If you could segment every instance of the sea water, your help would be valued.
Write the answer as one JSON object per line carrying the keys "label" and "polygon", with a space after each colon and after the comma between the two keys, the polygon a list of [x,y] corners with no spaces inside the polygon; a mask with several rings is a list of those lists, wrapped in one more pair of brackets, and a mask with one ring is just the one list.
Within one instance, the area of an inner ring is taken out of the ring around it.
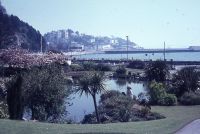
{"label": "sea water", "polygon": [[[200,61],[200,52],[172,52],[170,53],[166,53],[165,55],[165,59],[168,60],[174,59],[172,60],[177,61]],[[94,54],[89,54],[74,56],[75,58],[82,59],[100,59],[98,60],[105,59],[114,60],[127,59],[127,55],[126,53],[120,54],[113,54],[98,53]],[[129,59],[146,60],[151,60],[149,59],[155,60],[162,59],[160,60],[164,59],[164,54],[162,53],[129,53],[128,56]]]}

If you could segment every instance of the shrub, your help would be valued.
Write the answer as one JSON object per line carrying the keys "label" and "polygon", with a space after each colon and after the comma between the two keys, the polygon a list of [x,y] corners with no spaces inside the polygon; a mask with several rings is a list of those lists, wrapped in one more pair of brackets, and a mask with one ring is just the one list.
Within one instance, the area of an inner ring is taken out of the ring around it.
{"label": "shrub", "polygon": [[0,118],[8,118],[9,117],[8,112],[8,107],[5,101],[0,101]]}
{"label": "shrub", "polygon": [[191,92],[188,92],[184,93],[182,97],[180,99],[180,103],[184,105],[200,105],[200,94],[198,93]]}
{"label": "shrub", "polygon": [[165,93],[164,85],[162,83],[158,83],[154,81],[152,82],[151,83],[149,87],[149,94],[150,98],[149,103],[154,105],[158,104],[158,102],[164,95],[165,97],[166,91]]}
{"label": "shrub", "polygon": [[165,95],[161,97],[158,101],[158,104],[166,106],[170,106],[178,104],[177,103],[177,99],[175,95],[173,94],[165,94]]}
{"label": "shrub", "polygon": [[175,105],[177,103],[177,99],[175,95],[174,94],[170,94],[166,93],[166,91],[163,84],[162,83],[158,83],[154,81],[150,84],[149,88],[150,102],[150,104],[157,105],[162,105],[166,106]]}
{"label": "shrub", "polygon": [[149,63],[145,69],[145,73],[146,77],[148,80],[148,81],[152,81],[154,80],[158,82],[162,82],[166,81],[167,78],[169,74],[168,67],[166,63],[166,62],[159,60],[155,61],[153,61]]}
{"label": "shrub", "polygon": [[8,106],[6,101],[7,95],[7,91],[5,83],[6,83],[11,79],[7,78],[0,78],[0,118],[8,118],[9,116],[8,110]]}
{"label": "shrub", "polygon": [[31,110],[32,114],[32,119],[36,119],[41,121],[58,122],[66,112],[66,100],[68,96],[69,96],[71,92],[70,90],[66,88],[66,83],[64,75],[62,66],[61,66],[57,64],[53,64],[46,66],[42,66],[38,68],[33,68],[29,71],[23,74],[22,85],[21,89],[22,88],[24,100],[24,104],[27,108]]}
{"label": "shrub", "polygon": [[185,92],[195,92],[199,86],[198,81],[200,80],[199,73],[194,67],[187,67],[185,68],[184,68],[180,70],[175,74],[174,75],[172,81],[172,90],[171,88],[170,92],[176,94],[177,97],[181,97]]}
{"label": "shrub", "polygon": [[125,67],[121,66],[117,68],[114,74],[116,77],[121,78],[125,78],[126,77],[126,73],[127,71]]}
{"label": "shrub", "polygon": [[89,115],[85,115],[83,120],[82,121],[83,124],[92,123],[96,123],[96,116],[93,114],[87,114]]}
{"label": "shrub", "polygon": [[95,70],[100,71],[111,71],[112,70],[111,66],[107,64],[100,63],[95,66]]}
{"label": "shrub", "polygon": [[115,120],[123,122],[127,122],[129,119],[131,111],[131,107],[133,104],[133,100],[127,96],[117,91],[111,91],[106,93],[101,96],[100,104],[101,110],[102,108],[106,111],[101,111],[104,112],[109,116],[110,116]]}
{"label": "shrub", "polygon": [[23,113],[25,109],[31,110],[32,115],[32,119],[36,119],[42,121],[57,122],[61,122],[61,117],[63,117],[66,113],[66,100],[71,92],[70,90],[66,89],[66,83],[63,72],[62,66],[59,65],[55,63],[49,65],[37,67],[30,68],[29,70],[23,71],[16,75],[12,80],[8,82],[6,86],[8,90],[7,95],[7,99],[9,115],[11,119],[22,119]]}
{"label": "shrub", "polygon": [[146,107],[143,107],[140,111],[142,116],[145,116],[149,114],[150,112],[150,108]]}
{"label": "shrub", "polygon": [[[135,100],[132,99],[126,95],[123,94],[118,91],[112,90],[101,95],[100,99],[100,103],[98,107],[100,115],[100,118],[102,123],[117,122],[121,122],[138,121],[154,119],[160,119],[161,115],[160,114],[160,118],[158,115],[154,116],[153,112],[152,114],[149,107],[145,106],[141,106],[137,104],[136,104]],[[93,114],[86,115],[82,123],[95,123],[94,114],[96,113],[91,113]]]}
{"label": "shrub", "polygon": [[[124,95],[118,91],[117,91],[111,90],[113,91],[109,91],[101,95],[100,101],[100,105],[98,107],[101,121],[104,123],[107,122],[125,122],[129,121],[130,116],[131,114],[131,110],[133,103],[132,99],[125,95]],[[93,113],[93,115],[86,115],[83,121],[83,123],[95,123],[93,122],[85,122],[88,121],[93,121],[94,116],[92,116],[96,113]]]}
{"label": "shrub", "polygon": [[166,117],[160,114],[155,112],[152,112],[150,113],[146,116],[147,121],[148,120],[153,120],[162,119]]}
{"label": "shrub", "polygon": [[84,62],[82,65],[85,71],[94,71],[95,69],[95,64],[92,62]]}
{"label": "shrub", "polygon": [[160,114],[155,112],[151,112],[151,109],[147,106],[143,106],[145,107],[141,107],[141,109],[135,109],[133,113],[132,112],[131,121],[144,121],[151,120],[162,119],[166,117]]}
{"label": "shrub", "polygon": [[135,60],[137,61],[131,61],[127,66],[127,68],[138,69],[144,69],[145,67],[145,63],[144,62],[140,60]]}
{"label": "shrub", "polygon": [[83,66],[81,66],[77,64],[73,64],[71,65],[70,66],[71,70],[74,71],[83,71],[84,70]]}

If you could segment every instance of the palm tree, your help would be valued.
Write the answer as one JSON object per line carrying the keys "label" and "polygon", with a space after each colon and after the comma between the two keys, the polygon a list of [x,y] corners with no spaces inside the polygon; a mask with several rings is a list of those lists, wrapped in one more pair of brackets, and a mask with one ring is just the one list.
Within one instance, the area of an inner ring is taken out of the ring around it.
{"label": "palm tree", "polygon": [[90,72],[92,73],[87,73],[84,77],[79,80],[79,85],[77,89],[77,92],[79,92],[81,96],[84,92],[87,96],[90,95],[91,95],[93,99],[95,110],[97,122],[100,123],[100,121],[97,105],[96,99],[96,95],[102,92],[103,91],[105,91],[105,86],[104,82],[105,80],[104,73],[100,72]]}

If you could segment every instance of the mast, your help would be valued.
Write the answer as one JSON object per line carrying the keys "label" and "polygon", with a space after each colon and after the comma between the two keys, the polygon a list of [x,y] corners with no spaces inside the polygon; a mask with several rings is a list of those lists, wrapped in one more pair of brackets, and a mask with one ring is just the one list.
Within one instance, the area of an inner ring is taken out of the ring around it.
{"label": "mast", "polygon": [[163,50],[164,58],[164,62],[166,60],[165,55],[165,50],[166,52],[165,47],[165,40],[164,43],[164,52]]}
{"label": "mast", "polygon": [[128,36],[126,36],[127,40],[127,62],[128,60]]}
{"label": "mast", "polygon": [[40,45],[41,49],[40,47],[41,50],[41,54],[42,52],[42,36],[41,34]]}

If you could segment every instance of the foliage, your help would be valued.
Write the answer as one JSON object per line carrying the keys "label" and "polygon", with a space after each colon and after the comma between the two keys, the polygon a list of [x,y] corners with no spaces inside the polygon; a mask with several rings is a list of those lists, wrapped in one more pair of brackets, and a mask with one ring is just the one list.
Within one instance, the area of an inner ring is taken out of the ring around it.
{"label": "foliage", "polygon": [[115,71],[114,76],[120,78],[125,78],[126,77],[126,73],[127,71],[125,67],[123,66],[118,67]]}
{"label": "foliage", "polygon": [[154,80],[158,82],[162,82],[166,81],[167,78],[169,74],[168,67],[165,61],[157,60],[158,61],[153,61],[149,63],[145,69],[146,79],[147,77],[148,81],[152,81]]}
{"label": "foliage", "polygon": [[184,105],[200,105],[200,93],[188,92],[187,92],[183,94],[180,99],[180,103]]}
{"label": "foliage", "polygon": [[82,121],[83,124],[92,123],[90,124],[96,123],[96,118],[95,114],[89,114],[85,115],[83,120]]}
{"label": "foliage", "polygon": [[[100,103],[98,107],[100,115],[100,118],[102,123],[121,122],[125,122],[142,120],[159,119],[164,117],[160,115],[160,118],[156,115],[152,113],[148,107],[145,107],[137,105],[135,100],[131,99],[130,97],[119,92],[120,91],[110,90],[112,91],[108,91],[100,96]],[[94,113],[92,114],[86,115],[83,120],[82,123],[95,123],[93,117],[94,119]],[[136,107],[133,106],[136,105]]]}
{"label": "foliage", "polygon": [[175,95],[174,94],[170,94],[166,93],[166,91],[164,85],[162,83],[158,83],[154,81],[152,82],[151,83],[149,87],[149,94],[150,98],[149,103],[155,105],[164,105],[168,106],[171,105],[175,105],[177,103],[177,99]]}
{"label": "foliage", "polygon": [[155,120],[167,118],[165,116],[159,113],[155,112],[152,112],[148,114],[146,118],[147,118],[148,122],[150,120]]}
{"label": "foliage", "polygon": [[70,69],[73,71],[84,71],[84,70],[83,66],[82,66],[78,64],[72,64],[71,66],[70,64]]}
{"label": "foliage", "polygon": [[145,67],[145,63],[144,62],[140,60],[138,60],[134,61],[129,62],[128,66],[127,64],[127,68],[140,69],[144,69]]}
{"label": "foliage", "polygon": [[32,119],[36,119],[41,121],[58,122],[65,113],[65,106],[66,106],[65,102],[70,93],[70,91],[65,89],[65,85],[66,85],[63,73],[62,68],[61,66],[55,63],[49,65],[37,67],[32,67],[31,69],[24,71],[22,71],[15,76],[7,85],[8,90],[7,99],[8,106],[10,118],[13,119],[22,119],[23,113],[25,109],[31,109]]}
{"label": "foliage", "polygon": [[141,107],[141,109],[135,112],[132,120],[135,121],[142,121],[147,120],[145,121],[153,120],[162,119],[166,117],[156,112],[151,112],[151,109],[149,107],[145,106],[143,107]]}
{"label": "foliage", "polygon": [[0,12],[4,14],[6,14],[7,13],[5,7],[1,4],[1,0],[0,2]]}
{"label": "foliage", "polygon": [[4,101],[0,101],[0,118],[8,118],[9,117],[8,112],[8,106],[6,102]]}
{"label": "foliage", "polygon": [[87,95],[91,95],[93,99],[95,110],[97,122],[100,123],[100,121],[97,105],[96,99],[96,95],[104,91],[105,91],[105,86],[104,82],[105,80],[104,73],[100,72],[90,72],[85,75],[85,77],[81,78],[79,81],[79,85],[77,89],[77,92],[79,92],[81,96],[84,92]]}
{"label": "foliage", "polygon": [[165,95],[161,97],[158,101],[158,104],[165,106],[170,106],[178,104],[177,103],[177,99],[175,95],[173,94],[165,94]]}
{"label": "foliage", "polygon": [[[40,51],[41,46],[40,45],[42,35],[41,35],[39,31],[37,31],[31,26],[29,24],[22,21],[16,16],[6,14],[5,11],[3,12],[0,11],[0,30],[1,28],[0,35],[0,49],[4,49],[9,47],[13,45],[15,46],[19,45],[18,43],[20,43],[20,45],[21,48],[27,49],[31,51]],[[46,43],[43,37],[43,49],[44,51],[46,47]]]}
{"label": "foliage", "polygon": [[[7,83],[7,98],[8,108],[9,114],[11,119],[22,119],[24,107],[27,106],[27,103],[32,101],[27,101],[27,99],[30,99],[35,97],[29,96],[28,98],[28,93],[42,93],[42,91],[46,91],[47,95],[52,95],[48,93],[52,93],[54,95],[56,95],[57,91],[53,91],[58,89],[59,87],[58,85],[62,83],[63,81],[64,76],[60,74],[62,69],[60,67],[56,69],[55,64],[64,65],[66,64],[66,58],[65,56],[61,54],[57,54],[49,53],[42,55],[34,55],[23,49],[18,48],[14,47],[16,48],[11,48],[3,50],[0,51],[0,63],[4,66],[2,66],[4,69],[3,74],[5,74],[9,76],[13,76],[11,81]],[[45,119],[41,117],[42,119],[40,120],[46,120],[48,117],[48,120],[51,113],[49,115],[45,115]],[[39,108],[42,110],[46,112],[48,109]],[[33,86],[27,87],[32,84],[32,82],[35,82]],[[44,89],[42,88],[46,88],[40,92],[37,90],[40,89]],[[54,102],[51,100],[47,100],[49,101],[53,104]],[[42,96],[43,98],[41,99],[49,99]],[[47,92],[46,90],[50,90],[52,91]],[[55,90],[51,90],[51,87],[53,89]],[[53,120],[53,117],[50,118]],[[61,100],[62,96],[60,96]],[[58,104],[62,104],[62,101],[61,103]]]}
{"label": "foliage", "polygon": [[158,102],[164,95],[165,97],[166,92],[165,91],[164,85],[162,83],[158,83],[154,81],[150,83],[149,87],[149,91],[150,101],[149,99],[150,102],[148,103],[153,104],[158,104]]}
{"label": "foliage", "polygon": [[22,85],[22,79],[23,79],[21,74],[19,74],[15,76],[14,75],[13,79],[6,84],[7,90],[7,102],[8,106],[9,116],[10,119],[14,119],[21,120],[23,116],[24,104],[23,105],[24,100],[23,95],[22,96],[23,92],[21,87]]}
{"label": "foliage", "polygon": [[141,116],[144,117],[150,113],[150,109],[147,107],[142,107],[140,111]]}
{"label": "foliage", "polygon": [[52,64],[47,66],[42,66],[38,68],[34,68],[29,71],[24,73],[23,75],[23,79],[22,88],[24,92],[23,97],[24,95],[25,103],[25,107],[31,110],[32,115],[32,119],[36,119],[41,121],[45,121],[56,122],[63,117],[66,113],[66,104],[65,102],[70,93],[69,89],[65,88],[66,83],[63,72],[62,73],[62,68],[60,65],[56,64]]}
{"label": "foliage", "polygon": [[[105,123],[112,122],[128,122],[131,114],[130,114],[133,103],[133,102],[130,97],[124,95],[119,92],[119,91],[112,90],[110,91],[105,92],[107,93],[102,94],[100,99],[100,103],[98,107],[100,114],[100,116],[101,122]],[[93,120],[93,114],[88,114],[90,115],[86,115],[83,120],[82,123],[94,123]]]}
{"label": "foliage", "polygon": [[98,63],[95,67],[95,70],[100,71],[111,71],[112,69],[110,65],[108,64],[99,63],[99,65]]}
{"label": "foliage", "polygon": [[7,91],[5,83],[7,83],[8,80],[9,82],[9,78],[0,78],[0,118],[8,118],[9,117],[8,110],[8,106],[6,100]]}
{"label": "foliage", "polygon": [[92,62],[83,62],[85,63],[78,64],[74,64],[70,66],[72,71],[111,71],[112,69],[110,65],[108,64],[100,63],[96,64]]}
{"label": "foliage", "polygon": [[35,55],[31,53],[30,54],[27,50],[16,47],[12,47],[8,49],[1,49],[0,52],[0,63],[6,67],[10,67],[10,69],[16,68],[20,68],[25,69],[30,68],[33,66],[40,66],[50,64],[55,62],[56,63],[62,64],[65,65],[68,63],[66,62],[68,57],[64,56],[65,55],[52,53],[51,52],[41,55]]}
{"label": "foliage", "polygon": [[131,110],[134,103],[132,99],[129,97],[120,93],[119,91],[115,91],[113,90],[101,95],[100,102],[100,109],[103,109],[102,113],[108,115],[106,116],[110,116],[114,122],[118,121],[123,122],[128,122],[130,118],[131,114]]}
{"label": "foliage", "polygon": [[198,89],[199,85],[198,81],[200,80],[199,73],[194,67],[185,67],[180,70],[175,74],[174,75],[172,81],[172,90],[171,88],[170,92],[176,94],[177,97],[181,97],[185,92],[194,92]]}
{"label": "foliage", "polygon": [[92,62],[84,62],[82,65],[85,71],[94,71],[95,69],[95,64]]}

